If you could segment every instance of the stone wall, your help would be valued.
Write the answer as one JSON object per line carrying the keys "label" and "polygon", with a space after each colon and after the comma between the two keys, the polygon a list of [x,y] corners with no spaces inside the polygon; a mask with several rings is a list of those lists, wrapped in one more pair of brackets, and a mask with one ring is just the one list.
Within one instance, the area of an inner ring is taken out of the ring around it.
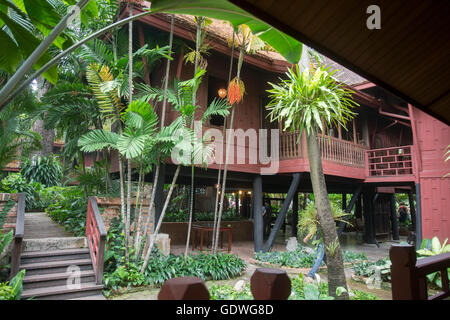
{"label": "stone wall", "polygon": [[[3,233],[4,234],[15,228],[16,224],[17,210],[18,194],[16,193],[11,194],[7,193],[0,193],[0,227]],[[14,201],[14,203],[10,209],[6,212],[7,208],[11,206],[11,201]]]}
{"label": "stone wall", "polygon": [[[96,197],[97,201],[102,217],[106,230],[108,231],[111,225],[112,219],[120,217],[121,203],[120,198],[104,197]],[[166,234],[159,233],[157,237],[156,243],[157,247],[161,250],[163,254],[170,254],[170,245],[171,241],[170,237]],[[148,216],[149,199],[143,199],[143,207],[141,219],[143,226]],[[134,223],[131,227],[131,236],[134,232]],[[133,207],[136,202],[136,198],[132,198]],[[149,227],[147,234],[150,234],[150,229]]]}

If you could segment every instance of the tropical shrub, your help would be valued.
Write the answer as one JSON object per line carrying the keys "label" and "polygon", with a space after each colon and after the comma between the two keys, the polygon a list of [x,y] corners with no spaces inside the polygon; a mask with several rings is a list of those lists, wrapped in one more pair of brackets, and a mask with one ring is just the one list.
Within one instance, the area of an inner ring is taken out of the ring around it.
{"label": "tropical shrub", "polygon": [[52,192],[57,195],[56,199],[53,199],[52,203],[48,205],[45,211],[51,219],[63,226],[65,230],[76,236],[83,236],[85,233],[85,227],[87,207],[87,201],[84,197],[82,190],[77,187],[66,187],[62,189],[50,190],[48,195],[50,199]]}
{"label": "tropical shrub", "polygon": [[[291,300],[333,300],[334,298],[328,295],[328,286],[326,282],[310,283],[304,283],[303,274],[299,274],[298,278],[291,278],[291,294],[288,299]],[[228,285],[220,285],[214,284],[209,288],[210,298],[212,300],[253,300],[253,296],[250,289],[250,285],[248,283],[243,286],[241,290],[237,290],[235,287]],[[350,300],[378,300],[377,296],[373,294],[358,290],[350,290]]]}
{"label": "tropical shrub", "polygon": [[0,192],[9,193],[25,193],[26,208],[33,208],[38,198],[38,194],[35,191],[32,185],[19,173],[10,174],[0,181]]}
{"label": "tropical shrub", "polygon": [[[418,258],[420,259],[422,258],[450,252],[450,244],[447,244],[448,238],[441,244],[438,238],[436,236],[431,239],[423,239],[422,244],[421,242],[420,250],[417,250]],[[435,272],[427,275],[427,281],[434,286],[442,288],[442,283],[441,272]],[[450,268],[448,268],[448,278],[450,281]]]}
{"label": "tropical shrub", "polygon": [[109,295],[114,291],[135,286],[145,285],[160,286],[167,280],[175,277],[192,276],[201,278],[205,280],[226,280],[241,275],[246,265],[244,261],[237,256],[227,253],[190,255],[186,257],[172,254],[165,256],[158,249],[154,248],[144,273],[140,273],[140,264],[131,263],[125,264],[123,257],[120,262],[116,267],[113,272],[105,272],[104,279],[105,295]]}
{"label": "tropical shrub", "polygon": [[184,222],[188,221],[188,213],[186,209],[177,209],[179,210],[167,211],[167,212],[164,217],[163,221],[166,222]]}
{"label": "tropical shrub", "polygon": [[287,251],[282,251],[260,252],[256,252],[254,258],[254,259],[262,262],[266,262],[277,265],[290,267],[297,268],[304,268],[313,267],[315,255],[312,253],[308,253],[302,246],[296,250],[291,252]]}
{"label": "tropical shrub", "polygon": [[388,257],[380,259],[375,262],[365,261],[358,262],[353,265],[355,275],[365,277],[373,277],[376,273],[377,269],[381,270],[380,271],[380,276],[382,281],[390,281],[390,269],[391,263]]}
{"label": "tropical shrub", "polygon": [[21,270],[8,284],[8,282],[0,283],[0,300],[20,300],[23,288],[22,284],[23,278],[25,274],[25,270]]}
{"label": "tropical shrub", "polygon": [[353,263],[359,261],[364,261],[368,260],[367,257],[367,255],[363,252],[355,252],[347,250],[343,250],[343,259],[345,263]]}
{"label": "tropical shrub", "polygon": [[247,283],[242,290],[236,290],[233,286],[227,285],[221,285],[213,284],[209,289],[210,296],[210,300],[253,300],[253,296],[250,289],[250,285]]}
{"label": "tropical shrub", "polygon": [[30,160],[24,161],[22,165],[21,172],[24,178],[31,182],[38,182],[47,186],[51,186],[60,185],[63,176],[62,167],[60,161],[56,156],[52,156],[44,157],[37,156]]}

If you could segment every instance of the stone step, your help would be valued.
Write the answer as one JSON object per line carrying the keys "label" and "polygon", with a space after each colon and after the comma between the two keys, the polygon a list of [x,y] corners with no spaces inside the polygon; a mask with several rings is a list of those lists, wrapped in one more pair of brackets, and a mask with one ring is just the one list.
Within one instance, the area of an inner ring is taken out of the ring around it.
{"label": "stone step", "polygon": [[68,300],[108,300],[102,295],[94,295],[92,296],[88,296],[76,298],[70,299]]}
{"label": "stone step", "polygon": [[102,294],[102,285],[98,285],[92,282],[93,283],[85,283],[81,284],[78,288],[69,288],[65,285],[46,288],[41,288],[29,289],[23,290],[22,295],[22,299],[48,300],[61,300],[79,298],[84,298],[90,296],[97,296]]}
{"label": "stone step", "polygon": [[69,278],[69,285],[75,282],[71,280],[74,276],[79,277],[80,283],[89,283],[95,282],[95,274],[93,270],[89,270],[85,271],[80,271],[79,275],[70,272],[58,273],[44,274],[30,275],[26,275],[23,280],[23,286],[24,290],[30,289],[52,287],[59,286],[63,286],[68,284],[68,280]]}
{"label": "stone step", "polygon": [[38,251],[56,251],[66,249],[87,248],[87,242],[85,237],[49,237],[51,238],[33,239],[24,239],[22,245],[23,249],[22,250],[23,252]]}
{"label": "stone step", "polygon": [[68,271],[70,267],[78,267],[80,271],[92,270],[92,264],[91,259],[75,259],[77,260],[72,260],[54,261],[34,263],[24,264],[19,265],[19,269],[26,269],[26,275],[35,275],[55,273],[64,273]]}
{"label": "stone step", "polygon": [[70,249],[49,251],[35,251],[25,252],[21,254],[21,263],[24,264],[43,262],[56,261],[69,260],[82,259],[86,259],[90,258],[89,249],[85,248],[78,248],[74,249]]}

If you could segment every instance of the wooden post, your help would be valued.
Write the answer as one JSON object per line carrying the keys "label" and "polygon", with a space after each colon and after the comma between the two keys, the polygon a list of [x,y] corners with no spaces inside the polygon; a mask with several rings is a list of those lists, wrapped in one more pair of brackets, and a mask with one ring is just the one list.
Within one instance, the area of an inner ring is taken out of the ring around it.
{"label": "wooden post", "polygon": [[263,248],[263,223],[262,208],[263,204],[262,197],[262,178],[260,175],[256,175],[253,181],[253,188],[252,192],[253,202],[253,208],[252,208],[254,223],[254,251],[257,252],[261,251]]}
{"label": "wooden post", "polygon": [[416,226],[415,230],[416,236],[416,249],[420,249],[420,245],[422,241],[422,230],[421,209],[421,200],[420,183],[416,183]]}
{"label": "wooden post", "polygon": [[358,143],[357,136],[356,124],[356,120],[354,118],[353,121],[353,129],[354,143],[356,144]]}
{"label": "wooden post", "polygon": [[363,208],[364,222],[364,226],[366,242],[370,244],[376,243],[375,242],[375,234],[374,234],[372,226],[373,222],[373,205],[372,203],[373,193],[368,190],[366,190],[363,195]]}
{"label": "wooden post", "polygon": [[416,229],[416,214],[414,201],[412,192],[410,191],[409,190],[408,195],[410,211],[412,227],[415,233]]}
{"label": "wooden post", "polygon": [[396,199],[395,194],[392,194],[390,203],[391,207],[391,225],[393,240],[399,240],[399,228],[397,216],[396,211],[396,205],[395,207]]}
{"label": "wooden post", "polygon": [[347,195],[348,194],[344,193],[342,195],[342,210],[345,210],[347,207],[346,201]]}
{"label": "wooden post", "polygon": [[291,227],[292,237],[296,237],[297,239],[298,230],[298,226],[297,228],[298,222],[298,211],[299,207],[298,196],[299,196],[298,192],[296,192],[293,199],[292,208],[292,223]]}
{"label": "wooden post", "polygon": [[389,254],[392,265],[391,266],[391,274],[392,296],[392,300],[415,300],[420,299],[419,294],[419,286],[415,272],[416,260],[416,253],[414,247],[410,245],[393,244],[390,249]]}
{"label": "wooden post", "polygon": [[[357,200],[360,196],[362,188],[362,184],[361,186],[360,184],[353,194],[348,206],[345,203],[345,211],[346,213],[350,213]],[[343,221],[342,220],[339,224],[338,231],[338,238],[342,233],[343,231],[345,226],[345,222]],[[345,199],[347,194],[343,194],[343,200]],[[343,202],[343,207],[344,205],[344,201]],[[345,197],[344,199],[344,195],[345,195]]]}
{"label": "wooden post", "polygon": [[272,246],[275,240],[276,235],[280,229],[286,215],[286,213],[293,198],[294,194],[297,194],[297,190],[301,177],[301,173],[293,173],[293,179],[289,188],[287,195],[285,199],[278,215],[274,226],[265,245],[264,252],[268,252]]}

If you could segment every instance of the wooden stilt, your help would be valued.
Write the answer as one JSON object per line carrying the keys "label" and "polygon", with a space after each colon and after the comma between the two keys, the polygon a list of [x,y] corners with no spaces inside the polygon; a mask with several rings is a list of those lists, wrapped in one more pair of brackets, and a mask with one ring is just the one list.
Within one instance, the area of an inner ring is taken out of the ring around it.
{"label": "wooden stilt", "polygon": [[280,229],[283,223],[286,213],[295,194],[297,194],[297,190],[301,177],[302,173],[294,173],[292,181],[286,197],[284,201],[281,209],[278,215],[274,226],[266,243],[264,247],[264,252],[268,252],[273,245],[276,235]]}
{"label": "wooden stilt", "polygon": [[259,174],[254,178],[253,183],[252,197],[253,199],[253,208],[252,208],[254,223],[254,251],[257,252],[261,251],[263,248],[263,223],[262,208],[263,204],[262,197],[262,178]]}

